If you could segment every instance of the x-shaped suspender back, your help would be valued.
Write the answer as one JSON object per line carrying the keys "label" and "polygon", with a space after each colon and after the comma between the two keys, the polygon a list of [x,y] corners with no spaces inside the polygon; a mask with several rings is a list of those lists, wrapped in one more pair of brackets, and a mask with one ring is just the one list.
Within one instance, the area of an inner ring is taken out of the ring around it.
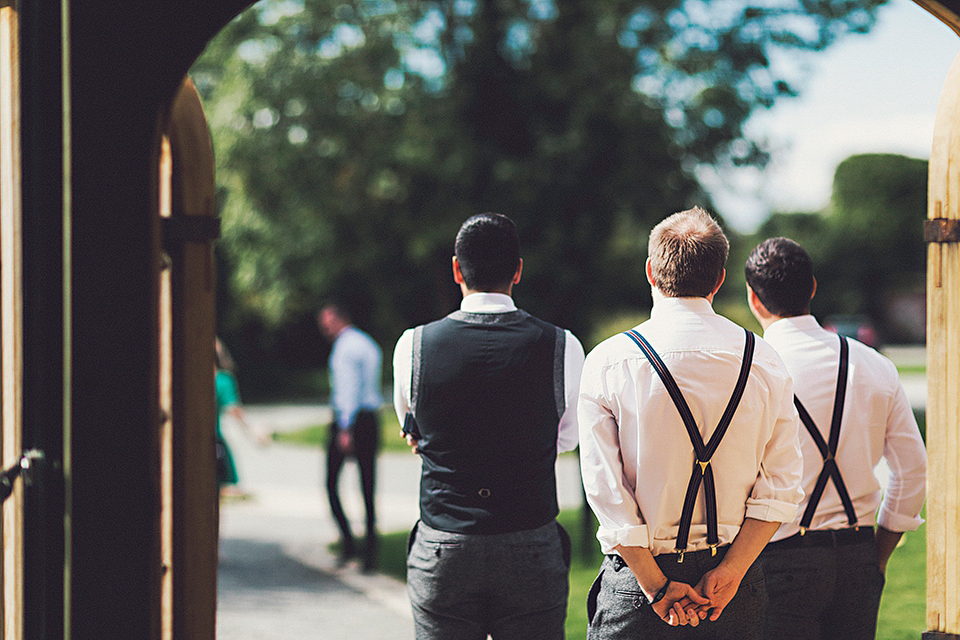
{"label": "x-shaped suspender back", "polygon": [[847,339],[840,335],[840,355],[838,377],[829,438],[829,442],[825,442],[815,423],[798,398],[794,396],[794,402],[802,422],[810,434],[824,459],[824,463],[800,523],[800,534],[804,535],[811,522],[828,480],[832,477],[851,527],[857,528],[857,517],[837,464],[835,458],[838,446],[847,380],[849,349]]}
{"label": "x-shaped suspender back", "polygon": [[702,481],[704,491],[707,525],[707,540],[711,553],[715,554],[719,543],[716,492],[712,468],[710,461],[731,422],[745,389],[751,367],[755,345],[755,335],[746,329],[746,342],[739,377],[733,393],[719,422],[708,442],[704,444],[697,424],[676,382],[657,353],[646,339],[636,329],[625,332],[641,349],[661,379],[682,418],[695,452],[695,462],[685,496],[675,549],[680,555],[677,562],[682,562],[684,552],[687,546],[696,498]]}

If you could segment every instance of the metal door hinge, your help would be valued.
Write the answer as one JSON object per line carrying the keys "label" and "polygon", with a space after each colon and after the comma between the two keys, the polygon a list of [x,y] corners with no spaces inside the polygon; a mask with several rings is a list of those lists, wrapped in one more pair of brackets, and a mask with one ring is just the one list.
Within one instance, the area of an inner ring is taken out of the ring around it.
{"label": "metal door hinge", "polygon": [[24,481],[25,486],[30,486],[35,480],[35,472],[37,467],[41,464],[44,459],[44,455],[42,451],[36,449],[32,449],[23,453],[17,464],[7,469],[0,472],[0,502],[4,501],[12,494],[14,487],[14,482],[18,476],[22,476]]}
{"label": "metal door hinge", "polygon": [[936,218],[924,220],[924,239],[926,243],[953,243],[960,242],[960,220],[956,219]]}

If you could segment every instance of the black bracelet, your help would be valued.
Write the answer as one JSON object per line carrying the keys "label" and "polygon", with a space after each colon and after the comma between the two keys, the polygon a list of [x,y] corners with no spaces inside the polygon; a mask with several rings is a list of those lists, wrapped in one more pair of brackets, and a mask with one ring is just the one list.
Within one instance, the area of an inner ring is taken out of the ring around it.
{"label": "black bracelet", "polygon": [[651,606],[660,601],[664,597],[671,582],[669,577],[666,582],[659,590],[654,596],[650,603]]}

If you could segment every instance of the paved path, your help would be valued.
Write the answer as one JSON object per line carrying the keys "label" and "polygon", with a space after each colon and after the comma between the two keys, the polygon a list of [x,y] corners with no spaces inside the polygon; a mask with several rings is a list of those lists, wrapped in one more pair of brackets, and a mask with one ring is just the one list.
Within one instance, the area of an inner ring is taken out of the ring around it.
{"label": "paved path", "polygon": [[[235,456],[243,490],[250,494],[250,499],[226,502],[221,509],[221,561],[219,567],[217,634],[218,640],[404,640],[414,638],[405,585],[384,575],[365,575],[352,568],[337,570],[327,546],[339,537],[321,483],[324,466],[319,449],[276,444],[258,449],[236,425],[225,419],[223,429]],[[377,486],[378,529],[383,533],[408,530],[418,517],[419,457],[408,453],[382,453],[379,459]],[[286,430],[326,422],[330,413],[323,407],[287,406],[273,407],[247,406],[248,421],[272,430]],[[363,504],[356,464],[346,464],[341,477],[341,495],[348,517],[358,530],[363,527]],[[561,507],[582,504],[576,458],[564,455],[559,464],[558,479]]]}

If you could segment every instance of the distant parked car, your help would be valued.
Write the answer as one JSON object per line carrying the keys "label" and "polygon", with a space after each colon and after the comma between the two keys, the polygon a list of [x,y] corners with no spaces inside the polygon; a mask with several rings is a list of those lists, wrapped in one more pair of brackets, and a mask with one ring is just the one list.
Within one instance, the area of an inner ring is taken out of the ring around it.
{"label": "distant parked car", "polygon": [[833,315],[826,318],[823,325],[827,329],[848,337],[854,338],[867,345],[876,348],[879,346],[879,340],[877,332],[871,321],[867,316],[854,314],[855,315]]}

